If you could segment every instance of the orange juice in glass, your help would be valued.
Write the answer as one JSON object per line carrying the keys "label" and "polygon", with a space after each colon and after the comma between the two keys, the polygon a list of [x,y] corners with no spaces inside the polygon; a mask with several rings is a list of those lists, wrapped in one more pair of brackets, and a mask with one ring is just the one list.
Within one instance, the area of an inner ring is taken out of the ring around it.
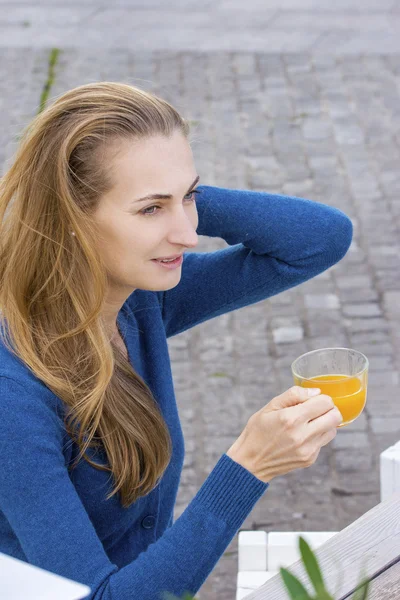
{"label": "orange juice in glass", "polygon": [[293,362],[291,367],[295,385],[310,388],[319,388],[321,393],[332,397],[334,403],[342,414],[343,422],[339,427],[347,425],[354,421],[361,413],[366,403],[368,371],[369,363],[365,355],[355,350],[344,348],[325,348],[312,351],[302,355]]}

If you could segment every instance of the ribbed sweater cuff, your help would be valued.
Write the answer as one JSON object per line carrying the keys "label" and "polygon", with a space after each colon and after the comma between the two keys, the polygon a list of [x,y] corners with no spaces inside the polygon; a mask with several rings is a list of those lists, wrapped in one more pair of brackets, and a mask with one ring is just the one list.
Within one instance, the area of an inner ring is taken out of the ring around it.
{"label": "ribbed sweater cuff", "polygon": [[250,513],[256,503],[264,493],[269,485],[256,477],[249,471],[225,454],[223,454],[198,492],[195,499],[218,517],[235,527],[239,528]]}

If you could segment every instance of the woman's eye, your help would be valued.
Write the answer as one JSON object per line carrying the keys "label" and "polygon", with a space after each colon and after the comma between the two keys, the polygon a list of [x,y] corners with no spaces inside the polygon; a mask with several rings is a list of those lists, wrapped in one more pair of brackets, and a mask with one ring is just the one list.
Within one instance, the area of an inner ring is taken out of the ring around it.
{"label": "woman's eye", "polygon": [[200,193],[200,191],[198,190],[192,190],[190,193],[185,196],[186,198],[186,196],[190,196],[192,200],[195,200],[195,195]]}
{"label": "woman's eye", "polygon": [[[146,216],[151,216],[157,214],[158,210],[157,212],[151,210],[154,209],[162,208],[158,205],[153,205],[151,206],[146,208],[139,212],[142,214]],[[190,193],[185,195],[184,198],[187,199],[192,202],[195,202],[195,198],[196,194],[200,194],[202,192],[199,190],[192,190]],[[153,212],[148,212],[148,211],[152,211]]]}
{"label": "woman's eye", "polygon": [[147,207],[147,208],[140,211],[141,214],[146,215],[151,215],[156,214],[153,212],[148,212],[146,211],[150,211],[154,208],[160,208],[160,207],[155,205],[153,206]]}

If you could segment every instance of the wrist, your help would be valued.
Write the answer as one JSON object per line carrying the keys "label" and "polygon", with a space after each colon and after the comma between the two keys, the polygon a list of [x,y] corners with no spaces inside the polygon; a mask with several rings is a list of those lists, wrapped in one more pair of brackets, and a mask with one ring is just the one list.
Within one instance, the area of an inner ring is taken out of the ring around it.
{"label": "wrist", "polygon": [[271,472],[263,470],[262,472],[257,468],[255,459],[250,457],[245,451],[243,447],[242,441],[239,437],[225,454],[231,458],[234,461],[239,464],[257,478],[265,483],[269,483],[276,475]]}
{"label": "wrist", "polygon": [[242,444],[238,438],[234,443],[229,449],[226,453],[232,460],[239,464],[244,468],[255,476],[258,477],[256,468],[254,463],[243,449]]}

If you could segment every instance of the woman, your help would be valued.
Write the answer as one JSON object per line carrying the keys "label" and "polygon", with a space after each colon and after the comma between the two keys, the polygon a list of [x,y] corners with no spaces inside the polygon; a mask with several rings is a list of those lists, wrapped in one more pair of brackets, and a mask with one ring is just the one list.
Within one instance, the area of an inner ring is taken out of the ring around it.
{"label": "woman", "polygon": [[[103,82],[81,86],[62,95],[30,124],[11,167],[1,180],[0,308],[2,313],[2,343],[0,347],[0,420],[1,424],[0,499],[0,551],[91,587],[90,600],[163,599],[163,593],[196,593],[274,476],[313,464],[321,447],[334,438],[341,417],[329,396],[309,398],[305,389],[291,388],[251,416],[241,435],[220,459],[183,514],[173,524],[173,512],[184,456],[184,443],[174,395],[166,338],[214,317],[264,299],[306,281],[341,260],[352,240],[352,222],[340,211],[310,200],[199,185],[188,137],[188,125],[168,102],[126,84]],[[198,234],[223,238],[230,247],[209,253],[184,252],[197,246]]]}

